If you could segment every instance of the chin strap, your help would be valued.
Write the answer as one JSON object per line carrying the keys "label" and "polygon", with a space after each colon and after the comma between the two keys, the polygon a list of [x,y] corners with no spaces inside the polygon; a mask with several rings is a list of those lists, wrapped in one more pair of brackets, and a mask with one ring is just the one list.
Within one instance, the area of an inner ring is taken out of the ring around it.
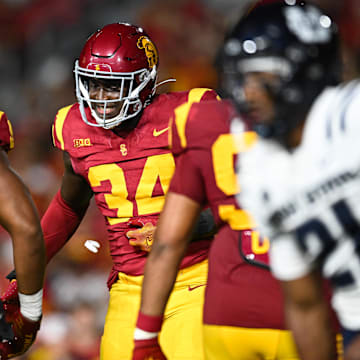
{"label": "chin strap", "polygon": [[176,82],[176,79],[174,78],[171,78],[167,79],[155,84],[154,89],[155,89],[164,84],[170,82]]}

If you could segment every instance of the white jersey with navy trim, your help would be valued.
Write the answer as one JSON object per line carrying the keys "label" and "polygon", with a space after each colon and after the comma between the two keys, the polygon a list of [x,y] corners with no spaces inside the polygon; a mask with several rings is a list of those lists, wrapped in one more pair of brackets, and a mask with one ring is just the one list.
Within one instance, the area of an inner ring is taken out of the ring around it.
{"label": "white jersey with navy trim", "polygon": [[333,305],[338,314],[340,322],[347,329],[360,330],[360,129],[360,82],[354,81],[347,84],[325,90],[314,103],[306,121],[301,144],[291,153],[274,141],[260,139],[249,151],[242,154],[237,165],[239,182],[241,189],[238,199],[240,205],[251,213],[263,234],[271,239],[270,259],[272,271],[277,278],[283,280],[291,280],[299,278],[309,273],[316,267],[320,266],[325,277],[331,280],[334,290]]}

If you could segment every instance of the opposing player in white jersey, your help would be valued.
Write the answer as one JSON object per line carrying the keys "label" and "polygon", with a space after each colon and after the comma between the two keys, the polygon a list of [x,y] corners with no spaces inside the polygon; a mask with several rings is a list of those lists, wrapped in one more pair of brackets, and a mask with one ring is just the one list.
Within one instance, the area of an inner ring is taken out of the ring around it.
{"label": "opposing player in white jersey", "polygon": [[273,273],[281,281],[285,297],[287,321],[294,334],[302,359],[327,360],[336,358],[327,305],[321,290],[322,278],[330,279],[333,291],[332,304],[339,318],[344,339],[345,359],[360,359],[360,116],[360,82],[356,80],[335,86],[340,69],[337,27],[330,18],[312,5],[287,0],[283,3],[257,7],[244,18],[227,38],[222,55],[223,85],[260,136],[258,142],[239,158],[238,179],[242,190],[237,201],[255,217],[261,232],[271,239],[271,265]]}

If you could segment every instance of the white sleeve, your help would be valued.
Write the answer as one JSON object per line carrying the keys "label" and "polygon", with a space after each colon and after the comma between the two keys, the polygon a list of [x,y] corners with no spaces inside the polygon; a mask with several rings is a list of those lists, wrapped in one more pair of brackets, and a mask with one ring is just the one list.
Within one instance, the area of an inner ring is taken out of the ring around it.
{"label": "white sleeve", "polygon": [[277,279],[285,281],[295,280],[304,276],[311,272],[314,266],[308,257],[303,253],[301,251],[296,243],[296,239],[289,234],[278,236],[276,240],[271,241],[270,254],[270,266],[273,274]]}

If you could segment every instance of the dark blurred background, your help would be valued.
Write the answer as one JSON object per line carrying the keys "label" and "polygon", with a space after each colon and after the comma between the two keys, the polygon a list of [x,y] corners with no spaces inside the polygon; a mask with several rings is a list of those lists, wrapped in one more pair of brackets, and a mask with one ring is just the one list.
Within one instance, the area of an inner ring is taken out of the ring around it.
{"label": "dark blurred background", "polygon": [[[161,86],[159,91],[171,91],[184,90],[194,87],[217,87],[217,77],[213,64],[215,55],[227,28],[233,24],[248,4],[249,0],[74,0],[0,0],[0,109],[6,113],[13,126],[15,139],[15,148],[9,155],[12,165],[29,187],[41,216],[58,188],[63,168],[61,153],[53,148],[51,140],[51,125],[58,109],[75,102],[74,89],[73,65],[89,35],[107,23],[116,22],[127,22],[142,26],[149,34],[159,49],[159,79],[176,78],[176,82]],[[111,266],[103,220],[93,203],[83,222],[73,238],[48,266],[45,290],[44,317],[36,343],[22,359],[41,360],[98,360],[99,343],[108,299],[106,280]],[[11,242],[7,233],[0,229],[0,289],[4,289],[7,283],[4,277],[13,267]],[[314,0],[328,7],[337,16],[351,10],[338,6],[341,2],[325,0]],[[97,254],[92,253],[84,247],[85,240],[97,240],[102,246]],[[350,0],[354,7],[352,11],[360,11],[359,0]],[[349,34],[354,30],[350,25]]]}

